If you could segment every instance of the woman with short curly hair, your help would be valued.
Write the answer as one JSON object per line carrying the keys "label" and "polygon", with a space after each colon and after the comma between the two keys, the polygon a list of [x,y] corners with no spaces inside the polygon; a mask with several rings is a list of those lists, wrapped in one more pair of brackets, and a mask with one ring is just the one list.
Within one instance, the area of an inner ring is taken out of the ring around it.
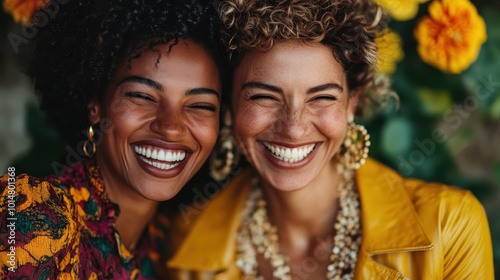
{"label": "woman with short curly hair", "polygon": [[[219,279],[493,279],[492,252],[487,220],[483,208],[470,192],[442,185],[403,178],[391,169],[367,157],[370,140],[365,128],[353,122],[356,109],[367,91],[388,95],[389,90],[376,81],[377,48],[374,40],[386,26],[386,16],[378,5],[368,0],[285,0],[281,1],[227,0],[221,3],[220,13],[228,31],[228,43],[233,71],[231,106],[234,140],[252,167],[235,176],[226,188],[201,213],[170,264],[180,274]],[[228,136],[225,145],[228,159],[236,158],[235,151],[228,148],[232,138]],[[217,178],[222,178],[224,169],[212,168]]]}
{"label": "woman with short curly hair", "polygon": [[157,213],[159,202],[172,198],[201,167],[215,144],[219,128],[219,113],[225,64],[225,49],[220,41],[221,29],[219,18],[211,2],[197,0],[142,1],[134,0],[82,0],[61,2],[54,18],[40,29],[33,43],[33,58],[28,73],[48,119],[79,154],[66,157],[73,159],[78,156],[86,159],[81,162],[61,162],[54,164],[60,173],[43,179],[15,174],[15,168],[0,179],[0,192],[4,198],[0,202],[0,225],[4,231],[10,223],[9,235],[2,234],[0,250],[0,279],[166,279],[159,255],[165,250],[163,242],[169,223],[165,216]]}

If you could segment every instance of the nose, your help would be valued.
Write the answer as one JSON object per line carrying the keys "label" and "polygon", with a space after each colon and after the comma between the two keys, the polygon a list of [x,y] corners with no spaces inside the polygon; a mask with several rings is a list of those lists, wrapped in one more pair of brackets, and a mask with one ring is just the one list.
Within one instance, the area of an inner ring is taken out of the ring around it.
{"label": "nose", "polygon": [[187,127],[184,120],[185,119],[181,110],[178,109],[173,106],[160,106],[157,111],[156,115],[154,119],[151,123],[151,129],[155,132],[162,135],[166,140],[177,140],[185,134]]}
{"label": "nose", "polygon": [[278,120],[277,125],[277,131],[284,137],[291,140],[298,140],[302,138],[306,134],[307,130],[307,126],[304,112],[304,108],[301,106],[289,106],[282,109],[282,117]]}

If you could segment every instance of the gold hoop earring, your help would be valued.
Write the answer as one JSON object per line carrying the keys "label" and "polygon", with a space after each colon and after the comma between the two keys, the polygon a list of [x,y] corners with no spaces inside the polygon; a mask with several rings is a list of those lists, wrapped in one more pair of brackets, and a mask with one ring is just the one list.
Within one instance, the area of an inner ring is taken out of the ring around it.
{"label": "gold hoop earring", "polygon": [[[83,145],[83,150],[85,154],[88,158],[92,158],[95,155],[96,151],[96,144],[94,140],[94,133],[92,125],[90,125],[87,132],[87,141],[86,139]],[[89,150],[87,148],[89,145],[91,148],[90,153]]]}
{"label": "gold hoop earring", "polygon": [[221,130],[218,140],[214,149],[211,154],[209,163],[210,165],[210,173],[211,177],[217,181],[221,181],[227,177],[231,171],[233,164],[239,162],[239,154],[235,140],[232,133],[230,116],[229,113],[226,113],[224,124],[224,126]]}
{"label": "gold hoop earring", "polygon": [[349,122],[345,138],[343,142],[337,155],[338,162],[345,168],[350,169],[357,169],[363,165],[368,157],[369,147],[371,144],[370,140],[370,136],[364,126],[357,124],[353,122]]}

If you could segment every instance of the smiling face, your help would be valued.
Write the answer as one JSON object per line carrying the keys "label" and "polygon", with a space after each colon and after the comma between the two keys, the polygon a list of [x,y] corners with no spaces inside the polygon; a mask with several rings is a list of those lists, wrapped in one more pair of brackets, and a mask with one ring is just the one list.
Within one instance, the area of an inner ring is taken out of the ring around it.
{"label": "smiling face", "polygon": [[357,98],[349,97],[349,92],[343,67],[335,58],[331,49],[321,44],[291,40],[276,44],[270,51],[264,52],[253,50],[245,54],[234,73],[232,100],[235,138],[246,157],[266,182],[278,190],[287,191],[298,190],[310,184],[325,172],[341,144],[346,132],[348,117],[353,116]]}
{"label": "smiling face", "polygon": [[90,102],[89,107],[91,123],[95,123],[105,120],[109,127],[103,131],[103,139],[96,156],[107,187],[111,191],[138,194],[150,200],[161,201],[172,198],[201,167],[215,144],[218,132],[220,99],[221,86],[217,66],[205,49],[192,41],[181,41],[169,51],[169,45],[156,46],[154,49],[143,52],[141,56],[123,64],[117,70],[107,87],[102,103]]}

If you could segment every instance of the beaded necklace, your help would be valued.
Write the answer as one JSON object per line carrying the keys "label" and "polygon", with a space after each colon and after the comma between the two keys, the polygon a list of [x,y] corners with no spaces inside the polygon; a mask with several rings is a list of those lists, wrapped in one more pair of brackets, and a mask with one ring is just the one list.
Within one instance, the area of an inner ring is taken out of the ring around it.
{"label": "beaded necklace", "polygon": [[[260,254],[273,266],[273,277],[282,280],[292,280],[291,270],[286,261],[286,257],[280,253],[277,228],[270,223],[266,208],[266,202],[263,197],[262,191],[258,186],[258,180],[256,179],[242,215],[242,222],[238,231],[236,242],[237,246],[237,257],[236,264],[242,272],[244,279],[264,279],[258,276],[257,267],[257,255]],[[360,209],[359,198],[355,186],[353,170],[343,170],[342,179],[338,186],[340,206],[334,226],[335,232],[334,240],[326,275],[326,279],[353,279],[358,252],[361,242]]]}

